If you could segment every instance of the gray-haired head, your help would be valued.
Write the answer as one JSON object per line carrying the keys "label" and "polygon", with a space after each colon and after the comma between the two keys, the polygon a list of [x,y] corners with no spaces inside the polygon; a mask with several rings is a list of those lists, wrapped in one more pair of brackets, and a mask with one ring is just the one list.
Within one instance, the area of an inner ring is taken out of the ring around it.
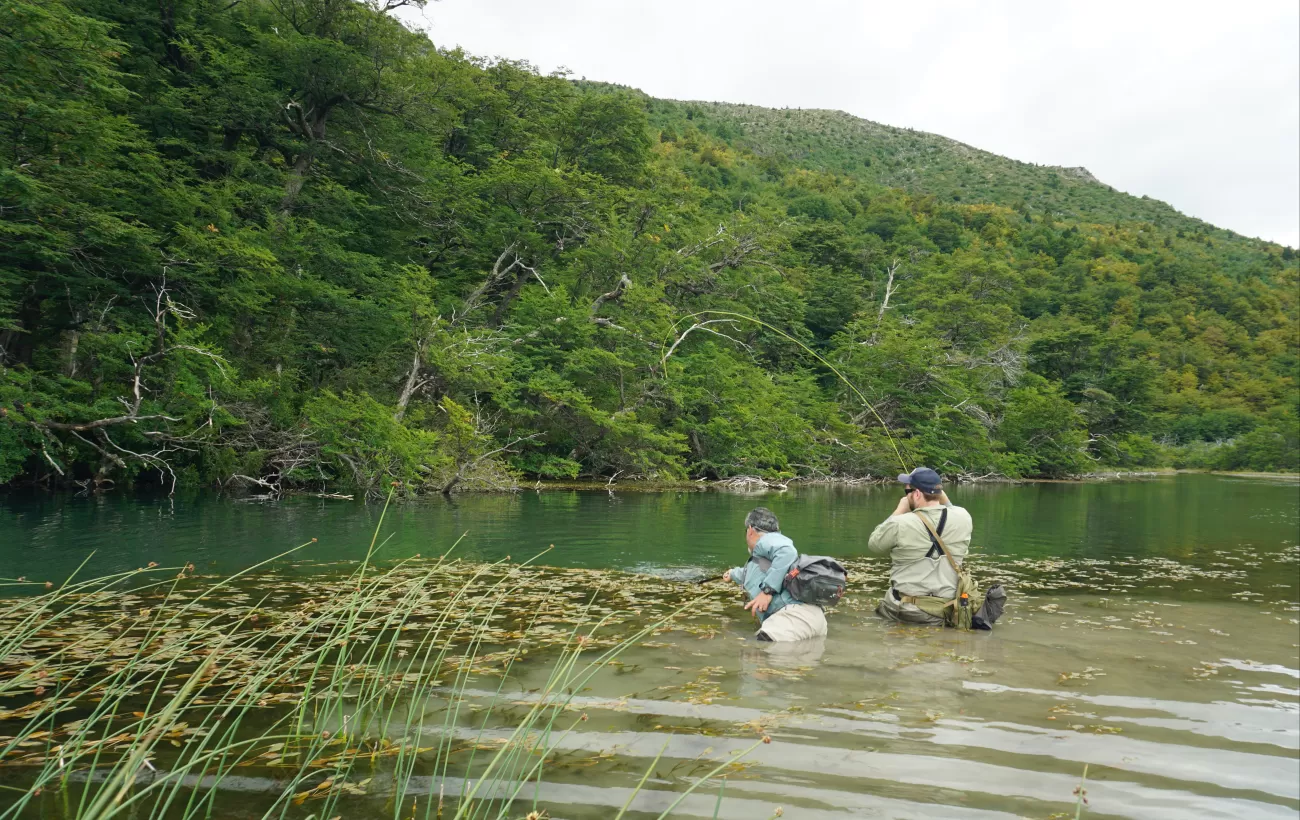
{"label": "gray-haired head", "polygon": [[774,533],[780,531],[779,521],[774,513],[766,508],[761,507],[751,510],[747,515],[745,521],[746,526],[763,533]]}

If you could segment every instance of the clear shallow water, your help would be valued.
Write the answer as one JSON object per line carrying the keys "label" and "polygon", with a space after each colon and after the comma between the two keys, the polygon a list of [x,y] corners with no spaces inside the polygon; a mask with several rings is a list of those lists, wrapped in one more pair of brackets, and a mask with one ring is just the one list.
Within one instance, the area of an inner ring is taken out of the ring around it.
{"label": "clear shallow water", "polygon": [[[1100,611],[1074,599],[1069,613],[1035,613],[1029,601],[992,636],[890,627],[860,613],[835,618],[825,647],[763,647],[743,642],[744,624],[739,619],[723,634],[624,655],[633,671],[602,681],[582,704],[592,718],[560,745],[571,752],[572,771],[557,765],[547,787],[554,800],[586,804],[564,810],[563,817],[609,817],[664,745],[667,749],[640,809],[659,811],[709,762],[748,747],[759,728],[773,739],[746,755],[747,769],[727,781],[728,817],[769,817],[777,805],[790,817],[1045,817],[1072,809],[1074,790],[1087,763],[1091,815],[1129,817],[1294,817],[1300,805],[1300,714],[1297,710],[1296,645],[1276,641],[1288,634],[1267,617],[1233,605],[1183,605],[1171,635],[1154,634],[1147,601],[1109,601]],[[690,814],[710,816],[717,789],[693,802]],[[592,760],[610,749],[617,757]]]}
{"label": "clear shallow water", "polygon": [[[1073,816],[1074,793],[1086,764],[1089,816],[1160,818],[1295,817],[1300,810],[1300,607],[1297,602],[1300,490],[1295,483],[1184,476],[1130,483],[962,488],[953,496],[975,514],[982,572],[1012,580],[1012,604],[992,634],[887,626],[870,614],[884,581],[882,562],[852,560],[855,583],[850,599],[830,615],[830,639],[808,646],[759,645],[734,593],[723,591],[689,623],[627,652],[579,696],[589,720],[562,738],[538,797],[554,818],[607,818],[617,813],[647,769],[654,768],[629,817],[655,817],[703,774],[769,734],[728,776],[720,818],[768,818],[778,806],[794,818]],[[554,542],[547,564],[625,569],[662,576],[668,602],[699,590],[669,579],[739,563],[741,518],[756,503],[773,507],[802,548],[849,557],[860,554],[868,531],[895,503],[893,491],[808,489],[779,495],[556,493],[437,501],[389,511],[387,556],[439,553],[463,531],[465,557],[527,556]],[[0,529],[0,575],[64,573],[95,546],[100,569],[187,561],[236,569],[314,536],[313,558],[344,561],[365,552],[379,509],[319,500],[251,505],[200,497],[174,503],[112,499],[8,499]],[[257,804],[282,786],[273,774],[252,769],[223,783],[231,816],[258,816]],[[541,651],[516,667],[504,690],[522,713],[546,678],[549,655]],[[389,730],[396,741],[418,726],[440,732],[449,703],[437,696],[410,703]],[[364,796],[349,800],[344,816],[393,817],[379,770]],[[514,716],[507,709],[486,724],[469,718],[457,729],[467,738],[505,738]],[[713,816],[719,787],[713,783],[679,804],[673,816]],[[456,782],[421,775],[412,784],[430,795],[459,790]],[[330,566],[301,565],[292,584],[310,590],[310,572],[334,572]],[[476,683],[485,704],[501,680],[488,677]]]}
{"label": "clear shallow water", "polygon": [[[654,818],[714,767],[731,761],[719,818],[772,818],[778,806],[790,818],[924,817],[947,818],[1073,817],[1074,792],[1087,765],[1088,816],[1150,818],[1293,818],[1300,809],[1300,678],[1294,622],[1279,628],[1276,613],[1234,603],[1170,604],[1155,599],[1022,598],[992,635],[885,625],[857,606],[835,612],[830,639],[808,645],[757,645],[743,616],[686,625],[625,653],[573,701],[573,712],[588,715],[574,730],[555,733],[542,787],[525,786],[523,806],[506,816],[522,818],[535,798],[555,818],[595,820],[614,816],[651,770],[628,818]],[[450,722],[464,749],[504,742],[547,683],[550,654],[539,652],[513,667],[511,678],[478,677]],[[365,730],[362,746],[420,736],[429,747],[446,730],[451,703],[438,693],[405,704],[391,720]],[[283,774],[252,767],[222,781],[217,817],[257,817],[285,785]],[[367,779],[365,795],[348,798],[335,810],[343,817],[393,817],[391,771],[382,765],[354,772],[352,780]],[[463,780],[420,773],[410,781],[404,806],[459,793]],[[719,786],[713,782],[677,806],[675,817],[713,817]],[[306,728],[338,734],[349,727],[332,719]],[[308,802],[286,816],[305,819],[312,807]],[[63,817],[52,797],[45,816]]]}

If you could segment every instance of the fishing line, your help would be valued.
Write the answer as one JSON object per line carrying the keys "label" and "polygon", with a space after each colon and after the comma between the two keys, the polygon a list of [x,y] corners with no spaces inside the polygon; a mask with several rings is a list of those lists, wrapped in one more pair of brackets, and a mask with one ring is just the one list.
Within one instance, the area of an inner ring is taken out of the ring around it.
{"label": "fishing line", "polygon": [[[754,317],[730,311],[712,310],[706,310],[688,314],[675,322],[670,328],[670,335],[674,334],[677,327],[686,320],[708,315],[719,316],[748,321],[767,329],[798,346],[835,374],[838,378],[854,392],[879,423],[905,472],[911,471],[901,454],[900,448],[889,427],[868,399],[840,370],[805,344],[779,328]],[[675,350],[675,346],[670,348],[661,359],[661,366],[665,365],[668,359]],[[668,374],[665,368],[665,379]]]}

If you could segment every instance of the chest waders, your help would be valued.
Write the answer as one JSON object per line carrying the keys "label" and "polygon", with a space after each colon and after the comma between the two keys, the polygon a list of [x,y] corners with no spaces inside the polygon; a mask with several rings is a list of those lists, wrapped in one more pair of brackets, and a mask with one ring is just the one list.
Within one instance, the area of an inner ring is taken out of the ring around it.
{"label": "chest waders", "polygon": [[[941,539],[940,534],[921,511],[914,511],[929,533],[933,545],[927,559],[936,551],[945,557],[957,576],[956,597],[950,601],[934,596],[907,596],[894,593],[900,602],[913,604],[929,615],[942,618],[946,626],[968,630],[972,629],[973,616],[983,603],[970,575],[959,567]],[[947,509],[942,514],[940,529],[946,520]]]}

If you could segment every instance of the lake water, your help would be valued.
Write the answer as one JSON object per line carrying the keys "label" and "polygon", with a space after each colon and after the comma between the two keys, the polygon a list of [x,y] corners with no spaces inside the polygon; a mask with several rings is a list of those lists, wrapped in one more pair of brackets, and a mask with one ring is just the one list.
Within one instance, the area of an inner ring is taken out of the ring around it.
{"label": "lake water", "polygon": [[[540,563],[584,570],[554,574],[548,582],[582,587],[597,569],[636,573],[639,593],[686,601],[702,589],[686,582],[743,562],[743,514],[756,504],[771,507],[801,550],[849,559],[852,594],[830,616],[830,639],[809,646],[760,645],[735,593],[717,586],[692,622],[629,651],[578,698],[590,719],[563,737],[537,798],[555,818],[604,818],[616,815],[652,763],[653,770],[627,817],[655,817],[698,777],[766,732],[773,742],[758,745],[728,777],[721,805],[716,782],[685,799],[673,817],[769,818],[779,807],[792,818],[1074,816],[1074,792],[1087,765],[1087,816],[1159,818],[1296,817],[1300,804],[1300,486],[1295,481],[1188,475],[1109,483],[962,486],[951,495],[974,515],[977,575],[1007,582],[1013,598],[992,634],[885,625],[870,613],[886,578],[883,560],[863,558],[867,534],[898,500],[894,489],[807,488],[750,496],[726,493],[550,492],[440,499],[390,508],[381,531],[381,556],[394,559],[454,552],[472,560],[524,559],[549,548]],[[333,573],[365,554],[380,513],[379,506],[311,499],[244,503],[205,495],[172,499],[9,495],[0,500],[0,576],[61,580],[93,551],[86,573],[191,562],[214,573],[239,569],[314,537],[319,540],[281,569],[283,585],[310,588],[313,575]],[[251,771],[222,785],[241,797],[239,817],[278,786],[274,776]],[[519,666],[504,691],[522,705],[545,678],[545,658]],[[394,816],[378,776],[344,816]],[[432,698],[412,703],[391,730],[396,737],[436,718],[445,705]],[[456,786],[429,776],[411,781],[429,794]],[[509,734],[505,718],[483,729],[487,738]],[[485,702],[499,679],[482,683]]]}

